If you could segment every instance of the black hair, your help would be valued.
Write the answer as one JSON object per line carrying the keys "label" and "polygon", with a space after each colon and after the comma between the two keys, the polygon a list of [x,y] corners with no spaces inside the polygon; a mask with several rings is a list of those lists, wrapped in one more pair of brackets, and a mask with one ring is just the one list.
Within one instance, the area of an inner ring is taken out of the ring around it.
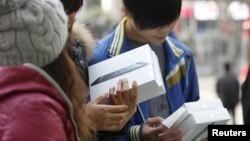
{"label": "black hair", "polygon": [[131,13],[135,22],[135,25],[141,29],[141,30],[146,29],[150,29],[159,27],[171,24],[174,21],[180,16],[182,0],[123,0],[124,5],[127,10]]}
{"label": "black hair", "polygon": [[67,14],[72,14],[70,13],[76,12],[81,8],[83,4],[83,0],[60,0],[64,7],[64,9]]}

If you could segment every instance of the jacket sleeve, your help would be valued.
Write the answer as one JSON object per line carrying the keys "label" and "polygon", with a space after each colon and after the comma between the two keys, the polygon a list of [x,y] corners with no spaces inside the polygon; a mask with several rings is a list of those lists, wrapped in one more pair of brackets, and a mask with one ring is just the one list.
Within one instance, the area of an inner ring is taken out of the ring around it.
{"label": "jacket sleeve", "polygon": [[[6,116],[8,116],[8,119],[0,129],[0,139],[3,141],[67,141],[67,138],[63,120],[63,115],[65,118],[65,113],[63,109],[57,102],[48,100],[46,100],[51,98],[46,97],[41,99],[40,97],[34,97],[33,101],[29,99],[28,100],[24,100],[15,106],[14,110]],[[57,103],[57,105],[54,104]]]}
{"label": "jacket sleeve", "polygon": [[129,141],[143,141],[142,136],[142,129],[143,125],[133,125],[135,126],[131,126],[128,131],[127,136]]}
{"label": "jacket sleeve", "polygon": [[185,101],[188,102],[195,101],[199,100],[199,88],[197,75],[194,59],[191,53],[190,55],[188,55],[187,59],[187,63],[186,72],[187,70],[186,77],[186,82],[184,88],[185,86],[184,93],[186,98]]}
{"label": "jacket sleeve", "polygon": [[131,126],[130,124],[127,124],[121,131],[117,132],[104,131],[100,132],[97,133],[98,139],[101,141],[142,141],[142,125],[135,125]]}

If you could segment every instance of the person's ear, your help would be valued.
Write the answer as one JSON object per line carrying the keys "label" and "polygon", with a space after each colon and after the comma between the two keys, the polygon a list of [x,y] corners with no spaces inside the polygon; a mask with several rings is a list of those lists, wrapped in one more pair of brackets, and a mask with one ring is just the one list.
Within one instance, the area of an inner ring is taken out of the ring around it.
{"label": "person's ear", "polygon": [[132,17],[132,15],[129,10],[125,7],[122,8],[124,12],[124,15],[128,17]]}

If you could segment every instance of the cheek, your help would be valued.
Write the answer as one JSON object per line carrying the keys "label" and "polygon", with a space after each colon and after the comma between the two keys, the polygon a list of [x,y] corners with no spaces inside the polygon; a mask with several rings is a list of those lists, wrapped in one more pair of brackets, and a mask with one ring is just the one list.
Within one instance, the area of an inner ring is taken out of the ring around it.
{"label": "cheek", "polygon": [[157,35],[159,34],[157,32],[149,31],[148,32],[144,31],[146,32],[142,33],[143,36],[150,39],[151,38],[152,38]]}

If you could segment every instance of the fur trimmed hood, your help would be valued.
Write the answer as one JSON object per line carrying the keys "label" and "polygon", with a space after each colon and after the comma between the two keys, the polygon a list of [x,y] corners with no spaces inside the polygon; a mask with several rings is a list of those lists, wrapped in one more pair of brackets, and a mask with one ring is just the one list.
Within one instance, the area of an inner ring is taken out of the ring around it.
{"label": "fur trimmed hood", "polygon": [[86,27],[85,25],[81,24],[74,23],[73,28],[72,26],[72,31],[70,35],[74,40],[80,41],[81,45],[86,49],[86,56],[88,60],[92,55],[92,51],[94,44],[95,43],[91,33],[90,32]]}

